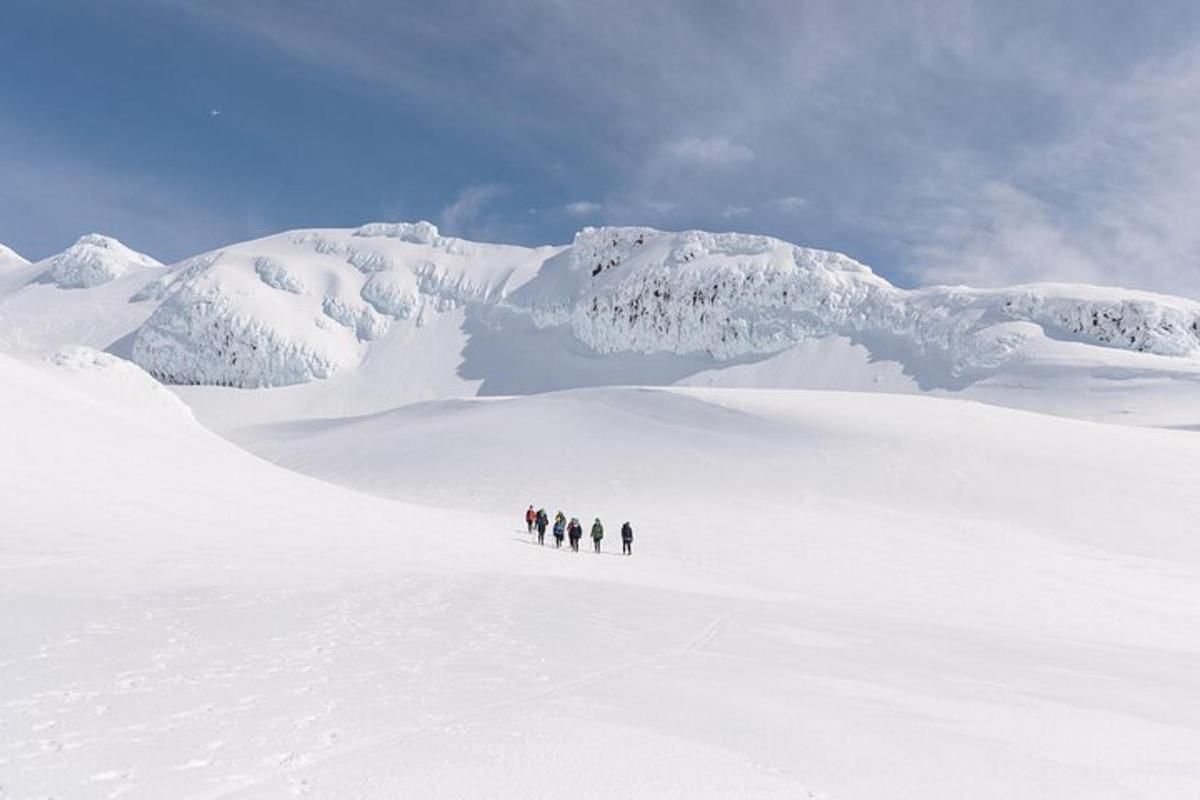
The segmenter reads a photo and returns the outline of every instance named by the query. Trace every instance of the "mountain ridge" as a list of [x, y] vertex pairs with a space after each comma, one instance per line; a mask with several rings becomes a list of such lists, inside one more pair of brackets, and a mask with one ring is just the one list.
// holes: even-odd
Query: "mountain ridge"
[[[584, 227], [569, 245], [533, 247], [476, 242], [442, 235], [431, 222], [292, 230], [207, 251], [160, 269], [132, 269], [88, 288], [0, 285], [1, 337], [44, 351], [71, 344], [90, 345], [129, 358], [166, 384], [262, 389], [328, 383], [328, 393], [380, 396], [346, 411], [359, 414], [439, 396], [531, 392], [611, 383], [843, 388], [959, 393], [1003, 405], [1061, 410], [1083, 401], [1082, 416], [1118, 417], [1154, 396], [1154, 424], [1196, 424], [1180, 415], [1179, 396], [1200, 397], [1200, 302], [1141, 291], [1073, 284], [1034, 284], [988, 289], [948, 286], [898, 288], [849, 255], [806, 248], [768, 236], [630, 227]], [[1059, 394], [1053, 404], [1038, 393], [1049, 385]]]

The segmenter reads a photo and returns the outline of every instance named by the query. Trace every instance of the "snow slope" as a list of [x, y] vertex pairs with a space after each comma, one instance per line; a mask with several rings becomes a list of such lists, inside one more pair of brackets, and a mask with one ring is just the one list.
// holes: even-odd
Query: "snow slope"
[[153, 310], [151, 303], [131, 301], [132, 295], [163, 267], [158, 261], [129, 249], [111, 237], [90, 234], [82, 237], [64, 252], [32, 264], [21, 259], [6, 266], [0, 262], [0, 351], [44, 358], [64, 346], [86, 346], [109, 350], [123, 356], [128, 356], [128, 338]]
[[178, 266], [171, 274], [142, 291], [162, 300], [161, 305], [137, 332], [133, 344], [133, 359], [165, 382], [246, 387], [287, 385], [322, 379], [358, 365], [372, 342], [383, 337], [394, 323], [422, 326], [428, 313], [443, 312], [465, 303], [489, 301], [503, 296], [510, 286], [528, 278], [546, 257], [548, 250], [473, 243], [441, 236], [430, 223], [366, 225], [354, 231], [318, 230], [287, 233], [200, 256]]
[[0, 269], [4, 269], [27, 265], [28, 261], [21, 256], [17, 252], [6, 246], [0, 243]]
[[[221, 427], [289, 418], [356, 415], [444, 397], [523, 394], [600, 385], [694, 385], [867, 390], [944, 395], [1091, 419], [1177, 427], [1200, 426], [1200, 305], [1190, 300], [1118, 289], [1042, 284], [985, 291], [950, 286], [902, 291], [844, 255], [801, 248], [769, 237], [631, 228], [584, 229], [568, 247], [527, 248], [471, 242], [443, 236], [430, 223], [373, 223], [359, 228], [292, 231], [211, 251], [159, 270], [145, 265], [90, 289], [55, 292], [42, 265], [0, 272], [0, 342], [10, 351], [45, 354], [67, 344], [87, 345], [131, 357], [155, 376], [177, 386], [206, 420]], [[268, 388], [239, 395], [188, 386]]]
[[[1184, 426], [1200, 422], [1191, 410], [1200, 392], [1200, 304], [1188, 300], [1114, 289], [1053, 285], [987, 290], [946, 288], [900, 291], [846, 256], [797, 247], [768, 237], [697, 232], [667, 233], [645, 228], [585, 229], [568, 248], [529, 250], [448, 240], [426, 224], [293, 233], [226, 249], [223, 265], [180, 271], [175, 293], [136, 334], [134, 359], [167, 382], [272, 386], [335, 378], [337, 387], [287, 392], [287, 407], [320, 416], [383, 410], [405, 402], [455, 395], [520, 394], [590, 385], [691, 383], [953, 393], [991, 402], [1097, 419]], [[247, 409], [242, 420], [263, 417], [261, 410]]]
[[[1090, 424], [941, 399], [822, 392], [606, 388], [520, 398], [440, 401], [358, 419], [297, 422], [242, 430], [235, 439], [285, 465], [352, 488], [339, 488], [260, 461], [200, 428], [174, 396], [130, 364], [93, 350], [68, 349], [38, 369], [0, 355], [0, 416], [22, 421], [1, 431], [0, 484], [0, 796], [249, 797], [580, 797], [1063, 798], [1192, 797], [1200, 769], [1200, 552], [1194, 532], [1200, 506], [1188, 480], [1200, 450], [1193, 434]], [[628, 516], [638, 529], [634, 559], [531, 547], [517, 519], [528, 501], [606, 519], [610, 554], [619, 522]]]
[[[327, 230], [287, 234], [201, 257], [184, 268], [161, 290], [169, 297], [137, 334], [133, 358], [168, 382], [250, 386], [298, 383], [327, 377], [358, 362], [362, 345], [383, 337], [392, 321], [420, 315], [426, 306], [473, 305], [531, 317], [538, 328], [568, 327], [575, 340], [595, 354], [703, 354], [719, 362], [755, 354], [774, 353], [816, 338], [839, 335], [865, 341], [877, 339], [931, 386], [962, 386], [1007, 363], [1028, 341], [1046, 338], [1195, 360], [1200, 354], [1200, 304], [1180, 298], [1079, 286], [1028, 286], [986, 291], [957, 288], [900, 291], [846, 256], [797, 247], [768, 237], [697, 232], [665, 233], [646, 228], [584, 229], [571, 247], [557, 251], [480, 245], [439, 236], [431, 224], [369, 225], [352, 232]], [[487, 320], [503, 325], [502, 314]]]

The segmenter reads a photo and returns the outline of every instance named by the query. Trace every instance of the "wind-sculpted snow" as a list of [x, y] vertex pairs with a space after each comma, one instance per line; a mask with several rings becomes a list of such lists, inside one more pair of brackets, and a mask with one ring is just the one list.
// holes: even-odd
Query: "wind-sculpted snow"
[[354, 236], [365, 237], [390, 237], [415, 244], [426, 245], [443, 245], [453, 240], [441, 237], [436, 226], [426, 221], [421, 221], [414, 223], [369, 223], [362, 226], [354, 232]]
[[1178, 298], [1077, 286], [1032, 286], [1003, 291], [942, 287], [913, 291], [898, 289], [847, 256], [799, 247], [766, 237], [696, 232], [673, 234], [642, 228], [601, 228], [582, 231], [558, 270], [547, 270], [522, 294], [536, 323], [543, 328], [566, 324], [581, 342], [598, 353], [704, 353], [723, 361], [754, 353], [774, 353], [813, 338], [836, 335], [871, 341], [888, 340], [892, 349], [938, 362], [954, 379], [1001, 365], [1029, 339], [1041, 335], [1170, 356], [1195, 356], [1200, 350], [1200, 304]]
[[1027, 319], [1041, 325], [1050, 335], [1089, 341], [1103, 345], [1170, 356], [1193, 356], [1200, 347], [1200, 304], [1177, 298], [1130, 292], [1121, 297], [1110, 291], [1092, 289], [1088, 287], [1035, 287], [1004, 292], [1003, 312], [1016, 319]]
[[410, 320], [419, 325], [426, 307], [435, 312], [503, 297], [510, 279], [524, 267], [529, 276], [546, 257], [539, 251], [516, 247], [479, 245], [439, 235], [432, 224], [369, 225], [354, 231], [328, 229], [290, 232], [204, 254], [174, 266], [169, 275], [142, 288], [132, 299], [158, 299], [162, 303], [135, 335], [131, 352], [136, 362], [166, 383], [209, 384], [244, 387], [287, 385], [325, 378], [359, 364], [371, 342], [384, 338], [394, 322]]
[[465, 307], [477, 331], [502, 343], [508, 326], [561, 331], [591, 353], [701, 357], [716, 365], [749, 356], [763, 357], [829, 337], [843, 337], [881, 358], [897, 362], [924, 387], [960, 388], [1028, 355], [1030, 342], [1056, 341], [1193, 359], [1200, 355], [1200, 304], [1189, 300], [1122, 290], [1066, 285], [1036, 285], [989, 290], [949, 287], [899, 289], [846, 255], [804, 248], [765, 236], [693, 231], [672, 233], [637, 227], [584, 229], [569, 248], [526, 248], [478, 243], [442, 236], [431, 223], [372, 223], [353, 230], [324, 229], [296, 231], [236, 245], [184, 261], [134, 295], [133, 300], [157, 299], [162, 305], [136, 334], [133, 353], [139, 364], [165, 381], [252, 387], [301, 383], [357, 367], [374, 343], [389, 339], [394, 329], [425, 325], [430, 316]]
[[266, 256], [255, 259], [255, 270], [264, 283], [273, 288], [297, 294], [304, 294], [305, 286], [302, 280], [296, 276], [284, 265]]
[[97, 234], [89, 234], [82, 237], [65, 251], [42, 262], [46, 267], [40, 279], [65, 289], [92, 288], [137, 270], [162, 267], [161, 263], [146, 255], [134, 251], [115, 239]]
[[323, 301], [323, 310], [326, 315], [348, 328], [354, 330], [358, 339], [362, 341], [369, 341], [380, 337], [388, 330], [388, 321], [379, 315], [370, 307], [361, 303], [348, 303], [335, 296], [326, 296]]
[[[133, 348], [134, 361], [166, 383], [249, 387], [295, 383], [330, 377], [339, 365], [339, 354], [335, 348], [284, 335], [273, 327], [238, 313], [237, 309], [224, 299], [185, 289], [175, 293], [158, 309], [138, 332]], [[333, 332], [345, 329], [329, 323], [323, 332], [316, 324], [313, 329], [333, 336]]]

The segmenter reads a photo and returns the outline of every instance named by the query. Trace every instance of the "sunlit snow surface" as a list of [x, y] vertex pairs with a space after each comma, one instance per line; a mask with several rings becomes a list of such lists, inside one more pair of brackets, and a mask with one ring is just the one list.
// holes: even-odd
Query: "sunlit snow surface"
[[[1191, 301], [1084, 287], [901, 292], [847, 259], [766, 240], [621, 229], [631, 242], [617, 266], [591, 274], [613, 231], [584, 232], [572, 248], [506, 248], [502, 259], [418, 224], [288, 233], [74, 290], [38, 280], [42, 267], [15, 262], [0, 276], [0, 442], [0, 797], [368, 797], [1193, 798], [1200, 781], [1200, 499], [1194, 488], [1200, 437], [1144, 425], [1195, 425], [1197, 365], [1186, 330]], [[327, 358], [331, 375], [273, 388], [165, 386], [129, 360], [153, 328], [155, 352], [232, 383], [233, 364], [217, 365], [189, 326], [201, 320], [294, 346], [261, 358], [294, 376]], [[529, 503], [606, 524], [603, 555], [533, 545], [520, 518]], [[745, 353], [705, 351], [718, 332], [673, 294], [726, 276], [730, 317], [751, 320]], [[1105, 308], [1148, 352], [1070, 328]], [[662, 332], [628, 307], [646, 308], [662, 275], [677, 276]], [[1013, 335], [1021, 340], [996, 364], [969, 355], [996, 351], [962, 343]], [[164, 321], [197, 297], [221, 305], [208, 316]], [[616, 555], [625, 519], [636, 527], [633, 558]], [[806, 294], [793, 307], [779, 302], [783, 284]]]

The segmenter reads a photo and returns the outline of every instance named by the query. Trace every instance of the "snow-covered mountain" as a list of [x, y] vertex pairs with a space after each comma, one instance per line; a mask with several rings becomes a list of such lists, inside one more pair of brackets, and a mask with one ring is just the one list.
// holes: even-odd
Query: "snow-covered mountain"
[[37, 264], [44, 269], [39, 279], [65, 289], [92, 288], [133, 272], [161, 267], [161, 263], [147, 255], [135, 251], [113, 238], [94, 233], [82, 236], [68, 249]]
[[[585, 229], [566, 247], [527, 248], [460, 241], [423, 222], [289, 232], [224, 247], [163, 267], [125, 257], [106, 280], [50, 280], [48, 261], [0, 269], [0, 632], [0, 796], [461, 797], [1061, 798], [1194, 797], [1200, 727], [1191, 709], [1200, 690], [1200, 499], [1189, 480], [1200, 453], [1195, 431], [1145, 428], [1200, 424], [1197, 304], [1180, 298], [1085, 286], [898, 289], [850, 258], [756, 236], [618, 228]], [[607, 526], [601, 556], [533, 546], [520, 519], [528, 502]], [[634, 557], [614, 558], [622, 521], [635, 526]], [[1133, 424], [1101, 424], [993, 406], [998, 404]]]
[[0, 270], [26, 266], [29, 262], [12, 249], [0, 243]]
[[250, 386], [298, 384], [354, 368], [395, 323], [421, 325], [428, 315], [462, 305], [495, 334], [528, 319], [538, 330], [567, 332], [577, 344], [597, 355], [618, 354], [700, 356], [718, 364], [773, 354], [813, 340], [839, 335], [864, 344], [874, 355], [894, 358], [927, 387], [962, 387], [1002, 369], [1034, 342], [1050, 340], [1196, 360], [1200, 353], [1200, 303], [1166, 296], [1082, 286], [1049, 285], [985, 291], [946, 287], [901, 291], [847, 256], [798, 247], [769, 237], [698, 232], [666, 233], [646, 228], [603, 228], [582, 230], [570, 247], [533, 249], [472, 243], [439, 235], [430, 223], [294, 232], [226, 248], [186, 261], [137, 295], [163, 301], [134, 337], [133, 359], [168, 383]]
[[430, 315], [467, 305], [489, 305], [504, 297], [512, 286], [532, 278], [554, 249], [479, 244], [440, 236], [432, 223], [367, 225], [355, 230], [315, 230], [291, 232], [217, 250], [183, 262], [138, 292], [134, 300], [153, 299], [161, 304], [133, 336], [133, 360], [167, 383], [222, 385], [244, 387], [287, 385], [321, 379], [355, 368], [394, 324], [421, 327]]
[[[1034, 285], [984, 290], [954, 287], [901, 290], [845, 255], [808, 249], [764, 236], [626, 228], [585, 228], [569, 246], [531, 248], [480, 243], [444, 236], [430, 223], [373, 223], [356, 229], [299, 230], [226, 246], [159, 269], [155, 262], [103, 237], [86, 237], [60, 256], [0, 276], [0, 340], [13, 348], [45, 352], [74, 343], [106, 349], [131, 358], [164, 382], [183, 386], [290, 387], [288, 402], [322, 416], [385, 410], [404, 402], [476, 394], [516, 394], [595, 385], [632, 384], [845, 389], [947, 394], [1068, 415], [1168, 425], [1195, 425], [1200, 392], [1200, 302], [1136, 291], [1077, 285]], [[68, 292], [44, 290], [61, 286], [91, 287]], [[261, 395], [249, 395], [241, 402], [259, 406]]]

